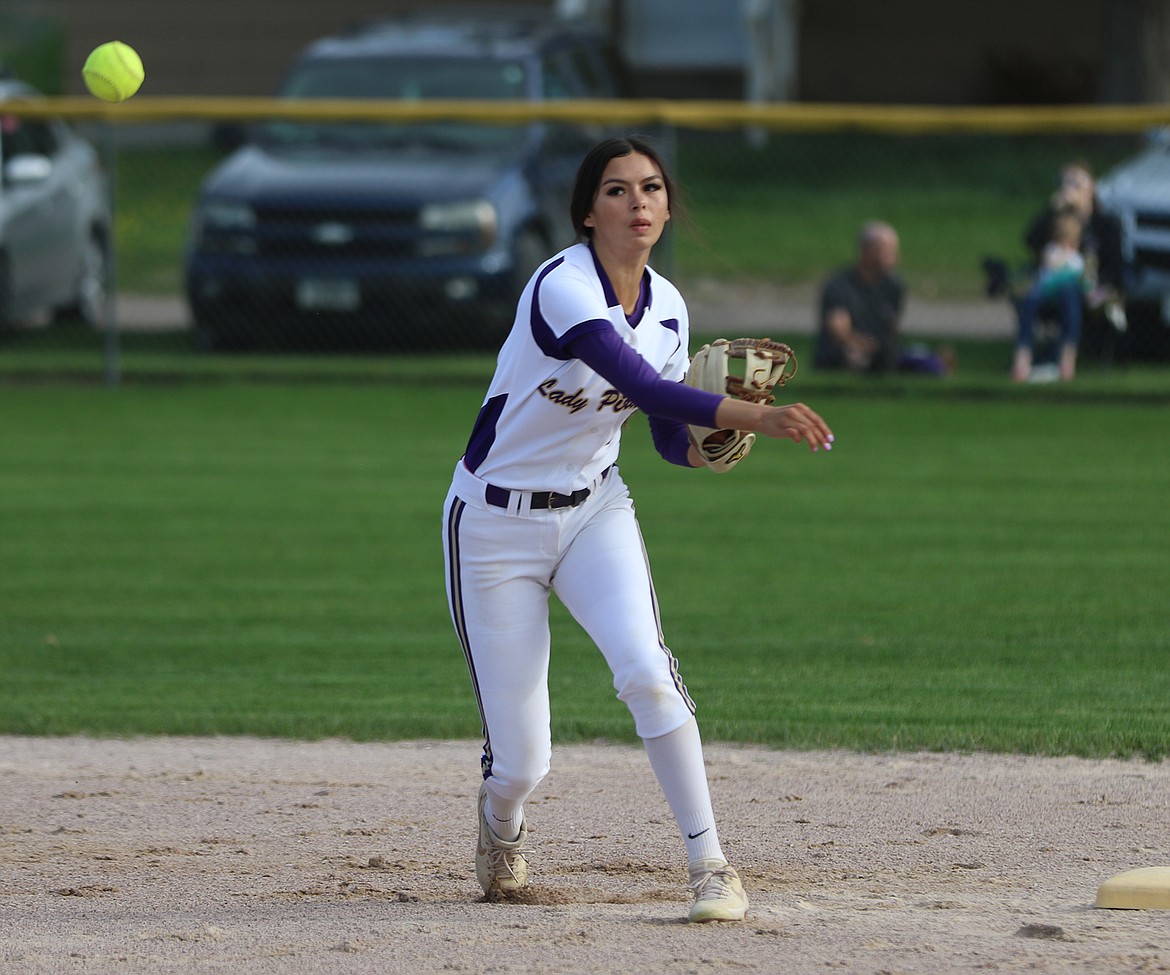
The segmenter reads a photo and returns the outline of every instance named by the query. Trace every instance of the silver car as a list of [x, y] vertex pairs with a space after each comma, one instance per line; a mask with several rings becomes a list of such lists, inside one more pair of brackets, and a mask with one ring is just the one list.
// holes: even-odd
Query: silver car
[[27, 118], [4, 112], [4, 100], [36, 98], [39, 93], [17, 80], [0, 79], [0, 331], [48, 314], [56, 320], [74, 320], [97, 326], [105, 319], [111, 223], [107, 182], [97, 151], [63, 121]]
[[1170, 129], [1160, 129], [1149, 134], [1146, 147], [1136, 156], [1109, 171], [1097, 183], [1097, 193], [1101, 207], [1117, 216], [1121, 220], [1123, 254], [1130, 276], [1125, 290], [1129, 301], [1155, 303], [1161, 307], [1163, 318], [1170, 321]]

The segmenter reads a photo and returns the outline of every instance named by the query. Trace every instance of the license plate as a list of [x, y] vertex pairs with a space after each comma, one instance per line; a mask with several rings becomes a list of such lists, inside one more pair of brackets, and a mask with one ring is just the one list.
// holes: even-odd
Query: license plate
[[358, 282], [351, 279], [303, 279], [296, 284], [296, 304], [301, 310], [318, 311], [335, 311], [350, 312], [359, 309], [361, 304], [361, 294]]

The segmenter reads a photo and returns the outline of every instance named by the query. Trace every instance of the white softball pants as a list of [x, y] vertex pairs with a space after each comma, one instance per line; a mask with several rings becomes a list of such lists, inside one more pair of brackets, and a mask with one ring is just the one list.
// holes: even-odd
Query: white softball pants
[[492, 778], [492, 790], [507, 800], [523, 801], [549, 771], [551, 756], [550, 705], [548, 687], [550, 652], [548, 596], [554, 591], [602, 652], [612, 673], [617, 696], [629, 707], [639, 737], [654, 738], [673, 732], [691, 719], [695, 708], [677, 672], [677, 662], [664, 643], [648, 561], [629, 492], [616, 467], [594, 486], [593, 494], [577, 507], [528, 511], [522, 499], [504, 510], [484, 502], [484, 483], [459, 465], [445, 504], [444, 533], [447, 591], [454, 625], [463, 647], [482, 721], [485, 739], [484, 776]]

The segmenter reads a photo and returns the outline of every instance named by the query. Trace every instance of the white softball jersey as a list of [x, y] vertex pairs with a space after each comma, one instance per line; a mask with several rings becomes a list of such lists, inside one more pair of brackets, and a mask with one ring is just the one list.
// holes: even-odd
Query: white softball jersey
[[461, 465], [482, 481], [513, 491], [549, 491], [565, 495], [592, 485], [618, 458], [622, 425], [636, 407], [600, 375], [565, 350], [572, 340], [588, 331], [610, 327], [666, 381], [681, 382], [688, 366], [689, 323], [685, 303], [673, 284], [647, 267], [641, 303], [629, 320], [589, 246], [577, 243], [549, 259], [532, 276], [519, 302], [516, 321], [499, 354], [497, 366]]

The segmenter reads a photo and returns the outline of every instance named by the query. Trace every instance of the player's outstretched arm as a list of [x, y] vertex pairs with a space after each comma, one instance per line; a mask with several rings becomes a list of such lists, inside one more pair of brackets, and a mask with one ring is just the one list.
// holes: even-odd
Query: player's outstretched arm
[[715, 418], [717, 425], [723, 428], [749, 431], [773, 438], [791, 440], [795, 443], [807, 443], [811, 450], [815, 452], [821, 449], [830, 450], [834, 439], [833, 433], [827, 423], [814, 411], [802, 403], [774, 406], [753, 403], [729, 397], [723, 400], [716, 409]]

